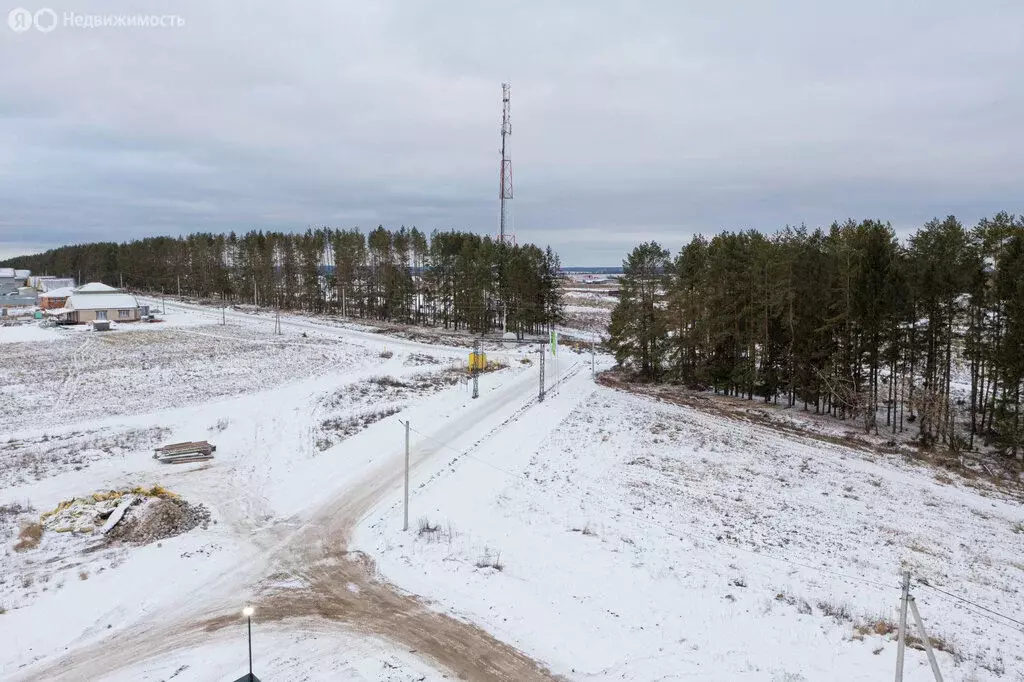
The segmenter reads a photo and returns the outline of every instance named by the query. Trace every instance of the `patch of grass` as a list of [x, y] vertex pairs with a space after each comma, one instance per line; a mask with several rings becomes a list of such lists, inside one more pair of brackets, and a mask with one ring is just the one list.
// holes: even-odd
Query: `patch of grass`
[[434, 534], [440, 531], [440, 525], [431, 523], [427, 517], [420, 517], [418, 524], [418, 535], [421, 536]]
[[840, 623], [854, 620], [846, 606], [841, 604], [836, 604], [822, 600], [817, 603], [818, 609], [825, 615], [832, 618]]
[[1018, 522], [1012, 526], [1012, 532], [1020, 534], [1024, 534], [1024, 522]]
[[501, 560], [501, 551], [493, 552], [485, 546], [484, 552], [480, 559], [476, 562], [475, 566], [480, 569], [487, 568], [491, 568], [502, 572], [505, 567]]
[[[929, 641], [933, 649], [949, 653], [957, 663], [963, 662], [965, 658], [957, 645], [949, 639], [939, 636], [929, 636]], [[924, 650], [924, 645], [923, 641], [919, 636], [907, 633], [906, 638], [906, 645], [917, 650]]]
[[858, 635], [865, 636], [871, 635], [886, 636], [894, 633], [898, 631], [898, 625], [894, 622], [884, 617], [878, 617], [861, 621], [854, 626], [854, 630]]
[[388, 359], [392, 358], [395, 354], [391, 351], [386, 349], [380, 353], [379, 357], [383, 359]]
[[23, 514], [30, 513], [34, 511], [30, 503], [27, 501], [23, 504], [15, 502], [4, 505], [0, 505], [0, 521], [3, 521], [9, 518], [15, 518]]
[[78, 576], [81, 581], [86, 581], [89, 577], [89, 572], [83, 569], [83, 570], [79, 571]]
[[408, 388], [411, 386], [403, 381], [394, 377], [383, 375], [371, 377], [367, 380], [370, 383], [385, 387], [398, 388]]
[[585, 536], [596, 536], [597, 534], [593, 529], [589, 521], [581, 528], [577, 527], [570, 528], [572, 532], [578, 532]]
[[316, 439], [315, 444], [319, 451], [324, 451], [338, 442], [358, 433], [372, 424], [378, 421], [401, 411], [401, 407], [389, 407], [360, 415], [341, 418], [329, 419], [321, 422], [320, 427], [325, 435]]
[[41, 523], [33, 522], [23, 525], [19, 534], [19, 540], [14, 546], [15, 552], [21, 552], [38, 547], [40, 543], [43, 532], [43, 527]]
[[798, 613], [806, 615], [810, 615], [814, 612], [811, 606], [805, 599], [797, 597], [787, 591], [784, 591], [777, 594], [775, 598], [776, 600], [787, 604], [796, 608]]

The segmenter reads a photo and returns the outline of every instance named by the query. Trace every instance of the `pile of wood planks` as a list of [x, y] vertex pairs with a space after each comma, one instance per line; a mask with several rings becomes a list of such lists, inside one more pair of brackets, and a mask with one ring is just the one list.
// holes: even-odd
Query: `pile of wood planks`
[[164, 463], [184, 463], [212, 459], [216, 447], [205, 440], [196, 442], [186, 442], [170, 444], [155, 449], [154, 458]]

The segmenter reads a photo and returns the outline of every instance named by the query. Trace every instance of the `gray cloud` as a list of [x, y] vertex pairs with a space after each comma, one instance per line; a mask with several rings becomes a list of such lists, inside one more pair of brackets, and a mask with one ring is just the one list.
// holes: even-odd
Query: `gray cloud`
[[[1001, 209], [1020, 212], [1024, 171], [1022, 56], [1019, 46], [1024, 7], [1016, 2], [847, 3], [519, 2], [506, 6], [477, 2], [271, 3], [184, 1], [147, 7], [147, 13], [181, 15], [183, 28], [57, 28], [51, 33], [0, 31], [0, 254], [70, 242], [205, 230], [302, 229], [311, 224], [467, 229], [494, 234], [497, 230], [497, 153], [501, 80], [513, 82], [514, 229], [519, 239], [553, 245], [567, 264], [615, 264], [634, 242], [655, 237], [675, 250], [697, 231], [823, 224], [850, 216], [886, 218], [905, 231], [936, 215], [955, 213], [968, 223]], [[49, 3], [56, 13], [137, 15], [138, 3]]]

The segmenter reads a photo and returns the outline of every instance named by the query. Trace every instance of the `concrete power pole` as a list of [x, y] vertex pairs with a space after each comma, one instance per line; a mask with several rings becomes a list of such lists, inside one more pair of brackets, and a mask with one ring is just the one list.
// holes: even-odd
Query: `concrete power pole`
[[538, 401], [543, 403], [545, 396], [545, 366], [546, 344], [542, 344], [539, 353], [539, 394]]
[[473, 366], [471, 371], [473, 379], [473, 392], [472, 397], [475, 399], [479, 397], [478, 381], [479, 369], [476, 364], [479, 362], [479, 339], [474, 339], [474, 359]]
[[405, 423], [405, 463], [404, 486], [404, 514], [403, 531], [407, 531], [409, 523], [409, 476], [410, 454], [410, 424], [408, 420]]
[[909, 599], [910, 579], [910, 572], [904, 572], [902, 586], [900, 618], [898, 634], [897, 666], [896, 671], [895, 682], [903, 682], [903, 674], [907, 625], [907, 615]]

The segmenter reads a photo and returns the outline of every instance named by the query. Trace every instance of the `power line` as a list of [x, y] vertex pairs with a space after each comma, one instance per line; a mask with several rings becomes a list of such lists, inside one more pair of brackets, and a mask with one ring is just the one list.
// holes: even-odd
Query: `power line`
[[948, 592], [932, 585], [925, 578], [919, 578], [918, 583], [922, 586], [938, 592], [951, 598], [970, 605], [985, 612], [1004, 619], [1024, 628], [1024, 622], [1007, 615], [994, 610], [972, 601], [964, 597]]

